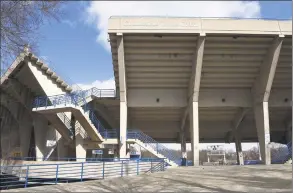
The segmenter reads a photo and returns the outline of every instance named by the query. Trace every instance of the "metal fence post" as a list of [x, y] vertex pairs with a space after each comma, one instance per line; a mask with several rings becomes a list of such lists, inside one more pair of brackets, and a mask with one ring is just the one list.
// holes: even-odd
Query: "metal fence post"
[[153, 163], [151, 159], [151, 173], [153, 173]]
[[26, 188], [28, 184], [28, 180], [29, 168], [29, 164], [27, 167], [26, 174], [25, 184], [25, 188]]
[[81, 182], [83, 179], [83, 172], [84, 166], [84, 162], [82, 162], [81, 175]]
[[137, 160], [137, 175], [139, 175], [139, 160]]
[[59, 169], [59, 165], [57, 163], [56, 172], [56, 179], [55, 184], [57, 184], [58, 180], [58, 175]]
[[121, 162], [121, 177], [123, 177], [123, 159]]
[[103, 161], [103, 165], [102, 176], [104, 180], [105, 174], [105, 161]]

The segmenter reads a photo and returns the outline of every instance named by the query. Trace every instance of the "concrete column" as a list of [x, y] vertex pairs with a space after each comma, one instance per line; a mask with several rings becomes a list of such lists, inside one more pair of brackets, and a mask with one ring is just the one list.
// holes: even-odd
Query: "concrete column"
[[87, 161], [86, 160], [86, 149], [83, 144], [83, 140], [82, 136], [78, 134], [78, 135], [75, 136], [76, 152], [76, 158], [80, 158], [78, 159], [76, 159], [76, 161], [83, 162]]
[[123, 34], [121, 33], [117, 33], [117, 47], [118, 61], [119, 81], [119, 86], [120, 106], [120, 129], [119, 134], [120, 132], [119, 141], [119, 154], [120, 158], [124, 158], [126, 157], [127, 147], [126, 141], [127, 133], [127, 87], [126, 83], [125, 66], [124, 51], [124, 47]]
[[235, 140], [236, 151], [237, 159], [237, 164], [240, 165], [244, 165], [244, 161], [242, 149], [242, 146], [240, 137], [238, 133], [236, 133], [234, 134]]
[[267, 165], [271, 164], [271, 159], [269, 143], [270, 143], [270, 134], [269, 115], [268, 102], [263, 102], [255, 105], [254, 108], [255, 119], [257, 130], [258, 137], [260, 149], [261, 157], [264, 164]]
[[130, 158], [131, 149], [130, 148], [130, 144], [128, 144], [127, 147], [126, 154], [126, 158]]
[[43, 161], [43, 159], [46, 153], [47, 148], [46, 147], [46, 132], [49, 127], [48, 126], [48, 121], [41, 115], [39, 115], [35, 113], [33, 123], [35, 135], [35, 143], [36, 157], [37, 157], [36, 161]]
[[126, 158], [127, 146], [126, 140], [127, 134], [127, 106], [126, 102], [120, 102], [120, 127], [119, 146], [119, 157], [122, 158]]
[[57, 148], [57, 154], [58, 158], [64, 158], [69, 157], [68, 152], [68, 145], [66, 145], [66, 142], [64, 138], [62, 138], [62, 137], [58, 132], [57, 134], [57, 138], [58, 142], [56, 143], [58, 143]]
[[194, 166], [198, 166], [199, 164], [199, 124], [198, 107], [198, 102], [192, 102], [192, 106], [190, 108], [190, 114], [189, 112], [190, 118], [190, 127], [191, 145], [191, 151], [192, 149], [191, 157]]
[[187, 159], [186, 144], [186, 138], [184, 130], [183, 132], [182, 130], [180, 136], [181, 134], [181, 150], [182, 158], [183, 158]]

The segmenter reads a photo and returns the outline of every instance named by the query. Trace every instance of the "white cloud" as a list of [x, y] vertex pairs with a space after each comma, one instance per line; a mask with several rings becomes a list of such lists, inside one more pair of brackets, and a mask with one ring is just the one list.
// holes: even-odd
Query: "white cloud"
[[170, 16], [193, 17], [228, 17], [251, 18], [256, 18], [260, 17], [260, 6], [258, 2], [236, 1], [166, 1], [95, 1], [90, 3], [86, 9], [86, 13], [87, 17], [86, 19], [88, 23], [94, 25], [98, 32], [97, 41], [109, 51], [110, 47], [107, 39], [108, 37], [107, 32], [108, 24], [108, 20], [110, 16]]
[[103, 81], [97, 80], [91, 83], [87, 84], [76, 84], [72, 86], [74, 90], [79, 89], [85, 90], [95, 87], [99, 89], [115, 89], [115, 83], [114, 78], [111, 78], [107, 80], [101, 80]]

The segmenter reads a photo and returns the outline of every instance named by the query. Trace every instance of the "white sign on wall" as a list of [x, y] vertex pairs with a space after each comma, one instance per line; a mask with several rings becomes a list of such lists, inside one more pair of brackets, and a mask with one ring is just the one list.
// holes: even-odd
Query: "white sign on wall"
[[46, 145], [48, 147], [52, 147], [56, 145], [56, 141], [52, 140], [47, 140]]
[[101, 154], [99, 155], [103, 154], [103, 150], [92, 150], [92, 154]]

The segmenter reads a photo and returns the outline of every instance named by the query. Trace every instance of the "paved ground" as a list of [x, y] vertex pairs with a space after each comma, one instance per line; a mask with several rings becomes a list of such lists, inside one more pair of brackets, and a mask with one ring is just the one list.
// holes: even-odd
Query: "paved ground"
[[123, 192], [127, 193], [134, 192], [226, 192], [230, 193], [243, 192], [292, 192], [292, 165], [273, 165], [271, 166], [217, 166], [195, 167], [173, 168], [166, 171], [150, 174], [146, 174], [138, 176], [108, 179], [109, 180], [83, 182], [46, 186], [36, 187], [24, 189], [15, 189], [2, 192], [20, 192], [24, 191], [29, 192], [44, 192], [46, 191], [63, 192]]

